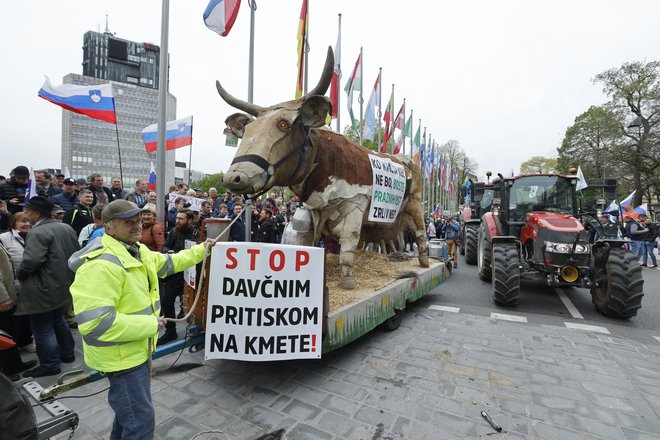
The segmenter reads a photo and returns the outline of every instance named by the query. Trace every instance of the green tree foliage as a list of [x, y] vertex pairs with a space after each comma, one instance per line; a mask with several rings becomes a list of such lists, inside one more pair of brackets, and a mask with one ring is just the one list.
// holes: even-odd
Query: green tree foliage
[[557, 172], [557, 159], [555, 158], [540, 156], [533, 156], [528, 160], [520, 164], [520, 174], [546, 174], [553, 173]]
[[217, 188], [218, 194], [225, 194], [226, 190], [222, 183], [223, 177], [223, 173], [217, 173], [213, 174], [207, 175], [199, 181], [193, 182], [192, 187], [201, 189], [204, 191], [208, 191], [209, 188], [213, 187]]
[[[380, 144], [377, 142], [383, 140], [385, 127], [378, 121], [376, 121], [375, 133], [373, 141], [367, 140], [363, 140], [363, 146], [373, 151], [380, 151]], [[360, 134], [358, 126], [349, 126], [351, 125], [345, 127], [344, 132], [344, 136], [345, 136], [352, 141], [359, 144], [359, 138]], [[388, 142], [388, 151], [392, 151], [393, 140], [391, 138]]]

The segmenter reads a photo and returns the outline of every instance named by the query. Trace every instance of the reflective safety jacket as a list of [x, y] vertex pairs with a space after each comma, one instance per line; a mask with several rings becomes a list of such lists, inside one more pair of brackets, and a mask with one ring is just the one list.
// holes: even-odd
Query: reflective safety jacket
[[[91, 368], [103, 373], [120, 371], [132, 368], [147, 361], [150, 350], [155, 350], [160, 310], [158, 279], [174, 274], [202, 261], [206, 255], [203, 243], [175, 254], [163, 254], [151, 251], [145, 245], [139, 245], [139, 260], [132, 256], [121, 242], [106, 234], [99, 239], [95, 239], [69, 259], [69, 266], [75, 273], [75, 279], [70, 289], [73, 300], [79, 331], [82, 335], [85, 363]], [[150, 337], [153, 343], [149, 347]]]

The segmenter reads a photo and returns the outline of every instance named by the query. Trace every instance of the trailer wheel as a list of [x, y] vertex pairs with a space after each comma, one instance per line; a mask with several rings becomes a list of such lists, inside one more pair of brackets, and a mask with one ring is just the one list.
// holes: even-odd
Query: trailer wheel
[[520, 272], [518, 252], [514, 243], [498, 243], [492, 246], [493, 253], [492, 276], [492, 290], [493, 298], [496, 304], [507, 306], [514, 306], [518, 303], [520, 287]]
[[399, 328], [401, 324], [402, 320], [403, 310], [395, 310], [395, 315], [392, 317], [386, 320], [384, 324], [386, 329], [390, 331], [393, 331]]
[[614, 317], [626, 319], [636, 315], [638, 310], [641, 306], [641, 302], [643, 295], [643, 285], [642, 270], [633, 254], [622, 248], [610, 248], [608, 260], [596, 259], [596, 264], [593, 284], [591, 289], [592, 301], [597, 311], [604, 315]]
[[465, 260], [466, 264], [471, 265], [477, 265], [477, 252], [478, 230], [478, 225], [470, 225], [466, 225], [465, 232], [465, 242], [464, 246], [465, 250]]
[[477, 257], [478, 273], [480, 279], [487, 282], [491, 281], [492, 270], [491, 268], [492, 246], [486, 237], [486, 227], [483, 222], [482, 225], [479, 229], [478, 238]]

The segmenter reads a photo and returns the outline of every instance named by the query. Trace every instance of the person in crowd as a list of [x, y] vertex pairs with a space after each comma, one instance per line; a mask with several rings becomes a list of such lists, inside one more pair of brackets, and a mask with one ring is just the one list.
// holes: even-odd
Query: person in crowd
[[447, 252], [452, 255], [453, 263], [453, 267], [456, 268], [458, 261], [458, 249], [457, 245], [458, 237], [460, 233], [460, 224], [454, 216], [450, 217], [445, 225], [445, 235], [447, 247]]
[[208, 195], [207, 197], [209, 198], [212, 205], [212, 208], [214, 215], [217, 213], [217, 209], [218, 197], [217, 189], [215, 187], [211, 187], [208, 191]]
[[112, 194], [112, 200], [125, 199], [127, 195], [127, 193], [123, 188], [122, 182], [120, 176], [113, 176], [111, 180], [111, 186], [110, 190]]
[[199, 198], [203, 198], [204, 191], [202, 189], [196, 188], [194, 189], [195, 193], [195, 196], [193, 197]]
[[61, 193], [63, 191], [57, 185], [53, 183], [53, 178], [50, 172], [46, 171], [38, 171], [34, 172], [36, 185], [37, 194], [42, 196], [48, 198]]
[[[194, 223], [194, 213], [189, 210], [182, 210], [177, 213], [175, 223], [175, 227], [169, 231], [166, 241], [163, 247], [163, 251], [170, 254], [179, 252], [185, 249], [185, 240], [196, 240], [198, 237], [198, 231], [193, 227]], [[168, 276], [165, 280], [165, 287], [163, 292], [161, 292], [161, 307], [163, 312], [163, 316], [167, 318], [175, 318], [175, 301], [183, 292], [184, 282], [182, 272]], [[172, 322], [168, 322], [165, 327], [165, 333], [158, 339], [157, 344], [162, 345], [177, 339], [176, 323]]]
[[250, 242], [254, 242], [258, 241], [258, 234], [260, 225], [259, 220], [260, 222], [260, 217], [261, 207], [256, 204], [252, 206], [251, 228], [250, 231]]
[[221, 203], [218, 208], [218, 212], [216, 216], [216, 217], [221, 218], [228, 218], [229, 216], [229, 209], [227, 205], [223, 203]]
[[184, 184], [185, 183], [181, 183], [177, 185], [177, 192], [178, 194], [183, 196], [187, 195], [187, 193], [189, 189], [188, 185]]
[[288, 221], [287, 209], [286, 205], [282, 204], [278, 209], [278, 213], [275, 217], [275, 221], [277, 228], [277, 242], [279, 243], [281, 242], [285, 227], [289, 220]]
[[55, 204], [51, 213], [51, 217], [55, 220], [59, 222], [62, 222], [65, 214], [66, 212], [62, 207], [56, 204]]
[[[233, 212], [233, 208], [234, 204], [236, 201], [236, 197], [232, 197], [232, 195], [230, 191], [226, 191], [226, 192], [223, 198], [218, 204], [218, 212], [219, 210], [219, 205], [224, 203], [227, 206], [228, 212]], [[242, 196], [240, 196], [240, 203], [244, 203]]]
[[113, 200], [113, 195], [110, 189], [104, 186], [104, 180], [100, 173], [94, 173], [89, 176], [90, 182], [89, 190], [91, 190], [93, 195], [93, 201], [90, 207], [92, 207], [98, 204], [106, 205]]
[[211, 202], [204, 200], [201, 204], [201, 211], [199, 214], [200, 224], [199, 222], [199, 227], [201, 227], [201, 221], [205, 219], [212, 218], [213, 216], [212, 210], [212, 206]]
[[51, 219], [50, 214], [53, 208], [53, 203], [44, 197], [37, 196], [32, 198], [25, 204], [24, 211], [32, 226], [25, 240], [25, 248], [21, 264], [17, 271], [17, 277], [22, 287], [16, 310], [17, 315], [28, 315], [34, 336], [37, 355], [39, 359], [39, 366], [25, 372], [26, 377], [39, 377], [60, 374], [61, 362], [69, 363], [75, 361], [74, 341], [61, 309], [71, 304], [69, 289], [71, 281], [71, 273], [68, 269], [67, 262], [70, 256], [80, 248], [74, 232], [69, 226]]
[[4, 175], [0, 175], [0, 184], [5, 182], [7, 180], [5, 176]]
[[13, 214], [22, 210], [26, 191], [30, 173], [27, 167], [20, 165], [13, 169], [13, 176], [8, 180], [0, 184], [0, 198], [6, 202], [8, 213]]
[[[0, 243], [7, 252], [11, 260], [13, 269], [14, 289], [17, 296], [20, 295], [21, 288], [21, 284], [16, 277], [16, 272], [20, 266], [23, 258], [25, 243], [25, 239], [31, 227], [31, 225], [24, 212], [18, 212], [12, 215], [9, 221], [9, 230], [0, 235]], [[14, 316], [14, 332], [12, 335], [17, 343], [21, 351], [35, 352], [36, 351], [33, 341], [29, 320], [27, 316]]]
[[142, 236], [140, 242], [153, 252], [162, 252], [162, 249], [165, 242], [165, 232], [162, 223], [156, 220], [157, 216], [156, 211], [146, 207], [141, 210], [142, 226]]
[[143, 207], [143, 208], [152, 210], [153, 212], [157, 212], [156, 202], [157, 198], [156, 192], [154, 191], [149, 191], [147, 194], [147, 202]]
[[84, 178], [80, 178], [76, 179], [76, 194], [77, 194], [83, 189], [87, 189], [89, 185], [88, 184], [87, 180]]
[[[15, 321], [13, 313], [17, 300], [15, 289], [14, 271], [10, 257], [4, 247], [0, 244], [0, 329], [11, 335], [16, 335]], [[19, 374], [36, 366], [37, 362], [36, 360], [25, 362], [22, 361], [17, 345], [5, 350], [0, 350], [0, 370], [14, 382], [20, 378]]]
[[62, 192], [50, 197], [50, 200], [55, 204], [59, 205], [65, 212], [70, 210], [74, 208], [78, 205], [78, 197], [76, 193], [76, 180], [71, 178], [67, 178], [63, 180]]
[[54, 183], [61, 189], [63, 189], [63, 182], [65, 178], [65, 175], [61, 173], [55, 174], [55, 179]]
[[267, 207], [262, 207], [259, 217], [259, 228], [257, 237], [256, 241], [264, 243], [279, 243], [278, 238], [278, 233], [277, 226], [273, 218], [273, 213], [272, 209]]
[[637, 260], [640, 259], [644, 250], [644, 236], [649, 230], [643, 226], [645, 224], [647, 217], [645, 214], [639, 214], [639, 221], [631, 217], [626, 225], [626, 234], [631, 241], [629, 244], [631, 251]]
[[141, 208], [148, 202], [147, 193], [148, 184], [148, 180], [144, 179], [140, 179], [135, 181], [135, 191], [127, 195], [126, 199], [136, 204]]
[[230, 229], [229, 236], [229, 241], [241, 242], [245, 242], [245, 224], [244, 217], [242, 214], [243, 209], [243, 205], [238, 203], [234, 205], [232, 219], [238, 217], [239, 217], [232, 225]]
[[78, 199], [79, 203], [76, 207], [68, 211], [64, 216], [63, 223], [70, 225], [74, 230], [77, 237], [83, 228], [88, 224], [93, 223], [92, 212], [91, 210], [94, 199], [93, 192], [88, 189], [84, 189], [79, 192]]
[[652, 263], [651, 268], [657, 268], [657, 262], [655, 254], [654, 255], [656, 237], [658, 237], [658, 231], [656, 225], [647, 217], [644, 222], [644, 227], [648, 230], [643, 236], [643, 251], [642, 249], [643, 260], [640, 266], [647, 267], [648, 256], [650, 256]]
[[103, 209], [102, 218], [107, 233], [101, 239], [101, 248], [86, 248], [71, 258], [70, 266], [75, 272], [75, 280], [71, 287], [75, 309], [80, 316], [85, 316], [85, 321], [80, 323], [79, 331], [83, 336], [83, 347], [85, 362], [88, 367], [105, 374], [110, 383], [108, 402], [115, 414], [110, 439], [150, 439], [154, 437], [155, 415], [151, 397], [151, 354], [155, 349], [154, 341], [160, 329], [164, 327], [166, 320], [160, 316], [158, 285], [150, 280], [181, 271], [203, 260], [210, 242], [198, 245], [174, 255], [167, 255], [151, 251], [139, 242], [142, 235], [141, 208], [126, 200], [115, 200]]
[[92, 210], [93, 224], [92, 222], [93, 227], [86, 242], [84, 242], [83, 246], [93, 241], [98, 238], [102, 237], [105, 233], [105, 228], [102, 221], [102, 211], [105, 206], [103, 205], [97, 204]]
[[436, 237], [436, 228], [434, 222], [431, 220], [429, 220], [427, 226], [427, 235], [429, 239], [432, 239]]
[[[91, 236], [95, 229], [99, 228], [103, 226], [101, 219], [101, 212], [104, 206], [102, 205], [96, 205], [92, 210], [92, 216], [93, 222], [83, 227], [81, 231], [78, 236], [78, 241], [81, 247], [86, 246], [91, 240]], [[96, 208], [100, 206], [100, 208]]]
[[168, 232], [173, 229], [176, 223], [176, 218], [179, 211], [184, 209], [184, 204], [185, 206], [186, 199], [182, 197], [178, 197], [174, 200], [174, 204], [167, 212], [167, 219], [166, 229]]

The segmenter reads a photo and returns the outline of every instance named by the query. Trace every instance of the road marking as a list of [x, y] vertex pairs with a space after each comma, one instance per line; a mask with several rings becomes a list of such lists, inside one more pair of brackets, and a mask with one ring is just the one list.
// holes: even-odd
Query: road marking
[[491, 319], [497, 319], [516, 322], [520, 322], [527, 323], [527, 317], [523, 316], [512, 315], [495, 313], [491, 313], [490, 315]]
[[430, 305], [428, 308], [430, 309], [448, 312], [457, 313], [460, 311], [460, 308], [454, 307], [435, 305]]
[[555, 290], [563, 304], [564, 304], [566, 308], [574, 319], [584, 319], [584, 318], [562, 289], [555, 288]]
[[609, 330], [605, 327], [589, 325], [569, 322], [564, 322], [565, 326], [570, 329], [589, 331], [601, 333], [606, 334], [610, 334]]
[[656, 341], [660, 342], [660, 337], [658, 336], [654, 336], [654, 339], [656, 339]]

